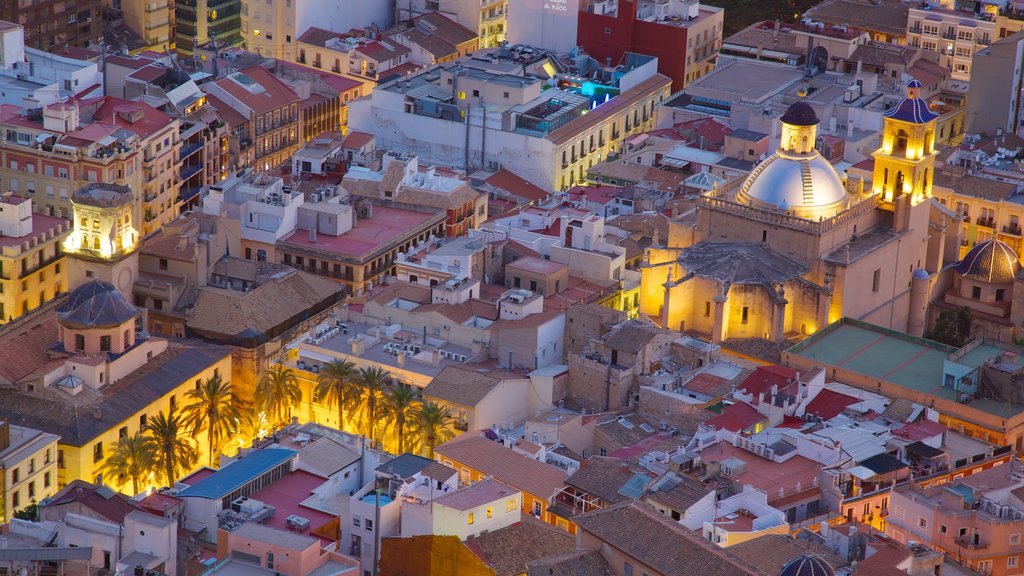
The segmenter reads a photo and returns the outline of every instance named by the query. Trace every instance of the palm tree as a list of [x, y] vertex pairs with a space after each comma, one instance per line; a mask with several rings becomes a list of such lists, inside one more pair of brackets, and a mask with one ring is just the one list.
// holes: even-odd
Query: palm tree
[[189, 428], [190, 433], [194, 438], [202, 431], [208, 432], [209, 464], [213, 466], [215, 452], [219, 451], [225, 440], [236, 432], [240, 411], [234, 399], [232, 383], [222, 381], [218, 374], [200, 382], [195, 389], [188, 392], [185, 397], [192, 401], [183, 409], [183, 424]]
[[416, 408], [419, 395], [419, 390], [401, 383], [388, 389], [383, 404], [383, 419], [387, 424], [394, 423], [397, 442], [397, 450], [400, 455], [405, 452], [404, 436], [407, 429], [414, 419], [413, 413]]
[[284, 423], [291, 408], [299, 404], [302, 399], [302, 393], [298, 380], [293, 371], [278, 364], [271, 367], [262, 377], [256, 387], [255, 398], [259, 408], [266, 412], [271, 423], [276, 429]]
[[360, 390], [360, 404], [362, 405], [369, 431], [368, 435], [372, 443], [374, 439], [374, 429], [381, 415], [381, 409], [384, 403], [385, 391], [390, 381], [391, 376], [387, 371], [378, 367], [361, 368], [357, 380]]
[[113, 449], [101, 468], [102, 473], [118, 479], [118, 483], [123, 483], [125, 478], [131, 479], [132, 484], [133, 496], [139, 494], [142, 487], [154, 468], [154, 459], [146, 437], [137, 432], [132, 436], [124, 436]]
[[355, 395], [354, 382], [357, 372], [354, 363], [341, 359], [337, 359], [329, 363], [321, 366], [315, 392], [315, 397], [318, 402], [337, 405], [339, 421], [338, 426], [339, 430], [344, 430], [344, 412], [356, 399]]
[[413, 411], [415, 432], [419, 441], [429, 449], [429, 457], [433, 458], [435, 448], [440, 444], [455, 437], [452, 429], [454, 418], [449, 408], [430, 402], [422, 404]]
[[145, 431], [150, 434], [146, 439], [146, 447], [153, 455], [155, 466], [163, 473], [168, 486], [173, 485], [179, 472], [186, 471], [192, 468], [197, 462], [199, 455], [190, 438], [183, 435], [186, 431], [184, 422], [181, 416], [172, 412], [166, 413], [160, 412], [156, 416], [149, 418], [145, 426]]

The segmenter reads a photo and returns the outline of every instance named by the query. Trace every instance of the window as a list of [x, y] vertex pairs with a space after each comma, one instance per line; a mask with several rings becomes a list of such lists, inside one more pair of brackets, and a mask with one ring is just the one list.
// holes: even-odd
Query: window
[[512, 512], [519, 508], [518, 502], [516, 498], [513, 498], [506, 501], [506, 512]]
[[366, 519], [364, 523], [364, 528], [368, 531], [373, 531], [373, 520], [369, 519]]
[[20, 480], [20, 469], [16, 468], [15, 467], [12, 471], [12, 484], [17, 484]]
[[975, 299], [980, 299], [981, 295], [981, 289], [979, 286], [976, 286], [972, 287], [972, 298]]
[[1019, 545], [1020, 543], [1020, 533], [1015, 533], [1010, 535], [1009, 540], [1009, 544], [1012, 545]]
[[268, 549], [267, 554], [267, 569], [272, 570], [273, 570], [275, 566], [274, 561], [274, 553]]
[[467, 524], [470, 525], [474, 524], [474, 514], [473, 512], [469, 512], [467, 518]]
[[486, 516], [488, 519], [493, 517], [493, 508], [489, 506], [486, 509]]
[[51, 485], [51, 473], [48, 471], [44, 473], [43, 478], [43, 482], [44, 488], [49, 488]]
[[898, 505], [894, 507], [894, 514], [896, 518], [900, 519], [904, 519], [905, 515], [905, 508], [902, 507]]
[[961, 527], [958, 533], [959, 537], [965, 537], [967, 533], [967, 528], [965, 527]]
[[992, 560], [986, 560], [978, 563], [978, 572], [985, 574], [990, 574], [992, 567]]
[[998, 303], [999, 302], [1003, 301], [1005, 297], [1005, 290], [1003, 289], [997, 289], [995, 299]]
[[159, 269], [162, 270], [167, 270], [168, 268], [168, 263], [167, 259], [165, 259], [161, 258], [160, 260], [159, 258]]
[[111, 351], [111, 338], [108, 334], [100, 337], [100, 351]]
[[704, 316], [706, 317], [710, 317], [711, 311], [711, 302], [706, 300], [705, 305]]
[[126, 426], [119, 428], [119, 439], [124, 439], [128, 437], [128, 430], [127, 426]]
[[533, 504], [533, 515], [538, 518], [540, 518], [542, 514], [542, 506], [540, 502], [536, 501]]
[[624, 576], [632, 576], [633, 574], [633, 569], [632, 565], [627, 562], [623, 564], [623, 572]]
[[1016, 568], [1018, 564], [1018, 558], [1017, 556], [1007, 557], [1007, 567], [1010, 568]]
[[93, 449], [94, 453], [93, 455], [94, 463], [101, 461], [103, 458], [103, 448], [102, 441], [95, 443]]
[[84, 351], [85, 347], [85, 340], [84, 335], [80, 334], [75, 334], [75, 351]]
[[28, 496], [30, 499], [34, 499], [35, 495], [35, 485], [34, 481], [30, 481], [28, 484]]
[[872, 286], [872, 292], [879, 292], [880, 286], [880, 269], [876, 269], [873, 273]]
[[20, 506], [20, 494], [18, 491], [14, 491], [12, 497], [13, 509], [17, 510]]
[[741, 323], [745, 325], [748, 321], [749, 315], [749, 307], [745, 306], [742, 308], [741, 317]]
[[361, 518], [357, 516], [353, 516], [353, 526], [357, 528], [361, 527]]
[[927, 521], [924, 517], [919, 517], [918, 520], [918, 526], [923, 529], [927, 528]]
[[940, 525], [939, 530], [940, 534], [947, 534], [948, 530], [948, 529], [946, 525]]
[[139, 417], [139, 425], [140, 429], [144, 429], [146, 426], [147, 422], [147, 418], [146, 414], [141, 414]]

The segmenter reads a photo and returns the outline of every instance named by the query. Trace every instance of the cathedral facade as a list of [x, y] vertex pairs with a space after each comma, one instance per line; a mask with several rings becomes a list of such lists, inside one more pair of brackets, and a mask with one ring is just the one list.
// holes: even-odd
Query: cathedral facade
[[814, 147], [819, 119], [810, 105], [797, 101], [781, 118], [781, 142], [777, 151], [758, 165], [745, 180], [731, 182], [698, 198], [696, 211], [682, 222], [691, 228], [689, 246], [650, 247], [641, 266], [641, 312], [667, 328], [699, 334], [715, 342], [739, 338], [798, 339], [810, 334], [845, 316], [917, 335], [923, 334], [930, 288], [949, 254], [955, 254], [959, 243], [952, 215], [931, 198], [936, 117], [920, 97], [920, 83], [910, 81], [904, 98], [885, 114], [881, 146], [874, 154], [874, 177], [870, 185], [845, 181]]

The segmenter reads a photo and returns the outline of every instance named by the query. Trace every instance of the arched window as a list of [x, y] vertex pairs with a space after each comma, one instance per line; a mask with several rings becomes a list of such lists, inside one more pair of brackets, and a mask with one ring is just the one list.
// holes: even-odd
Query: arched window
[[933, 130], [927, 130], [925, 136], [924, 150], [926, 154], [928, 154], [934, 151], [934, 134]]
[[906, 153], [908, 144], [909, 136], [903, 129], [899, 129], [895, 135], [894, 140], [893, 153]]
[[100, 250], [101, 245], [100, 247], [101, 242], [99, 237], [97, 235], [93, 240], [93, 249], [96, 250]]
[[88, 237], [82, 234], [81, 238], [80, 247], [84, 249], [88, 247]]
[[902, 171], [897, 171], [896, 176], [894, 183], [894, 196], [898, 195], [903, 193], [904, 175]]

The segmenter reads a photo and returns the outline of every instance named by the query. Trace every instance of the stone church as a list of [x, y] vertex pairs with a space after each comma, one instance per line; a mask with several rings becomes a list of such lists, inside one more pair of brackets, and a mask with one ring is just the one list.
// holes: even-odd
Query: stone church
[[650, 248], [642, 265], [640, 312], [665, 327], [705, 336], [714, 342], [739, 338], [800, 339], [845, 316], [916, 335], [924, 333], [930, 290], [946, 262], [957, 259], [959, 242], [955, 216], [932, 198], [936, 118], [920, 95], [920, 82], [908, 82], [904, 99], [885, 113], [881, 146], [874, 154], [874, 174], [871, 183], [845, 181], [815, 147], [819, 119], [810, 105], [797, 101], [781, 118], [781, 144], [774, 154], [759, 164], [744, 181], [733, 181], [698, 198], [696, 212], [683, 218], [688, 245]]

